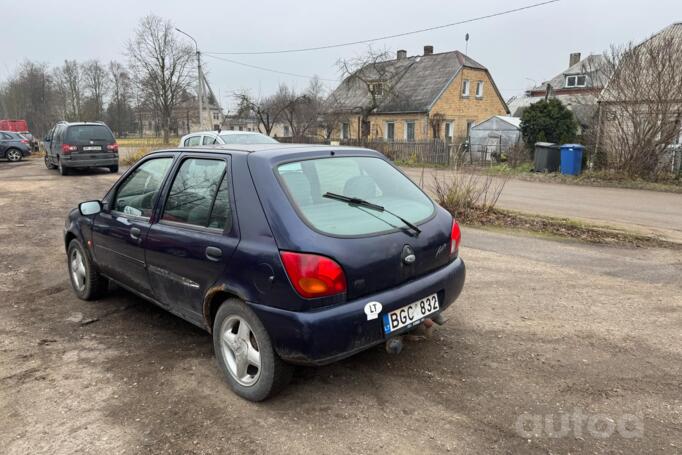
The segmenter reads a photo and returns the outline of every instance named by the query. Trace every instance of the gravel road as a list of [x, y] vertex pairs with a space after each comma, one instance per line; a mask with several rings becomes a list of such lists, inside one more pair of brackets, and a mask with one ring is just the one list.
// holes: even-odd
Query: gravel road
[[678, 453], [682, 452], [682, 255], [680, 250], [603, 247], [465, 228], [461, 253], [468, 266], [467, 282], [460, 300], [445, 313], [450, 320], [428, 340], [410, 342], [402, 354], [394, 357], [377, 348], [324, 368], [299, 368], [290, 387], [272, 401], [254, 405], [238, 398], [229, 391], [213, 361], [211, 337], [197, 328], [119, 289], [92, 304], [78, 300], [69, 287], [61, 231], [67, 210], [83, 200], [101, 197], [117, 177], [104, 172], [62, 176], [45, 169], [37, 159], [13, 165], [0, 162], [0, 309], [0, 445], [4, 454], [137, 453], [512, 453]]

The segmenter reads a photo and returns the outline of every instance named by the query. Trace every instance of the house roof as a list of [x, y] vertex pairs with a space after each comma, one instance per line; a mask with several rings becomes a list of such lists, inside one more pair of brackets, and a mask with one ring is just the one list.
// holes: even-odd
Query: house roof
[[[558, 94], [551, 96], [562, 102], [575, 116], [577, 121], [582, 125], [589, 125], [597, 111], [597, 94], [593, 93], [577, 93], [575, 94]], [[508, 101], [508, 105], [512, 115], [516, 117], [520, 117], [525, 109], [531, 105], [544, 99], [544, 96], [521, 96]]]
[[[487, 70], [484, 66], [459, 51], [452, 51], [428, 55], [408, 57], [379, 63], [375, 65], [369, 65], [358, 71], [362, 71], [363, 79], [369, 79], [385, 77], [394, 85], [389, 94], [379, 102], [378, 106], [374, 113], [428, 112], [433, 104], [441, 95], [458, 72], [464, 67]], [[351, 111], [369, 106], [371, 99], [365, 83], [351, 76], [345, 79], [330, 96], [329, 100], [334, 104], [334, 109]]]
[[[653, 49], [657, 49], [658, 45], [667, 50], [671, 51], [673, 56], [677, 56], [678, 61], [682, 50], [682, 22], [676, 22], [666, 27], [662, 30], [646, 39], [638, 45], [634, 46], [633, 50], [641, 49], [647, 49], [647, 46], [653, 46]], [[622, 101], [623, 95], [616, 90], [611, 90], [608, 84], [607, 84], [601, 94], [600, 101], [609, 102]], [[640, 78], [657, 77], [644, 74]], [[673, 58], [669, 54], [665, 54], [663, 58]], [[618, 71], [616, 71], [613, 76], [618, 78]], [[644, 58], [650, 58], [645, 55]], [[641, 101], [634, 99], [633, 101]]]
[[584, 74], [588, 76], [587, 80], [588, 88], [600, 88], [604, 87], [608, 80], [606, 75], [603, 70], [606, 61], [603, 55], [589, 55], [583, 59], [553, 77], [549, 80], [544, 82], [540, 85], [532, 88], [531, 91], [537, 92], [538, 91], [545, 92], [547, 84], [551, 85], [553, 89], [565, 89], [566, 76]]

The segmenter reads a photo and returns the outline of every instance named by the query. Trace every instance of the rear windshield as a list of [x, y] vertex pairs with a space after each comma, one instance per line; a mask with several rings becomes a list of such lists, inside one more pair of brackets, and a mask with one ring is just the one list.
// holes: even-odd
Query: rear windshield
[[278, 143], [277, 141], [267, 136], [260, 134], [224, 134], [220, 135], [221, 139], [227, 144], [267, 144]]
[[434, 204], [415, 184], [383, 159], [369, 157], [331, 157], [286, 163], [278, 166], [276, 171], [292, 202], [302, 215], [307, 223], [320, 232], [334, 235], [351, 236], [375, 234], [404, 227], [401, 221], [391, 214], [336, 200], [322, 197], [327, 192], [349, 197], [359, 198], [383, 207], [416, 225], [428, 218], [435, 212]]
[[65, 141], [66, 143], [71, 142], [77, 143], [79, 142], [98, 141], [115, 142], [113, 135], [107, 127], [102, 125], [76, 125], [68, 127]]

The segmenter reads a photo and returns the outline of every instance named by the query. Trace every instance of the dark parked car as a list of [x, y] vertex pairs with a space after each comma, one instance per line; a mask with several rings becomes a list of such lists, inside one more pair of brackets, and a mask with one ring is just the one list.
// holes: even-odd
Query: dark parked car
[[44, 139], [46, 152], [45, 159], [45, 164], [48, 169], [58, 168], [62, 175], [68, 174], [69, 170], [75, 168], [86, 169], [96, 167], [108, 167], [112, 173], [118, 172], [119, 165], [118, 154], [118, 145], [109, 127], [102, 122], [89, 123], [81, 122], [75, 123], [59, 122], [48, 134]]
[[465, 265], [458, 255], [461, 230], [450, 214], [436, 204], [379, 152], [353, 148], [277, 144], [160, 151], [147, 155], [121, 177], [101, 201], [83, 202], [67, 216], [64, 236], [70, 280], [77, 296], [86, 300], [101, 297], [110, 280], [212, 333], [216, 359], [233, 391], [250, 400], [263, 400], [287, 383], [293, 364], [320, 365], [330, 363], [381, 343], [400, 348], [401, 336], [428, 319], [442, 323], [440, 313], [459, 296], [465, 280]]
[[4, 158], [11, 162], [16, 162], [20, 161], [25, 157], [30, 156], [31, 152], [31, 146], [29, 140], [20, 134], [15, 132], [5, 131], [0, 131], [0, 158]]

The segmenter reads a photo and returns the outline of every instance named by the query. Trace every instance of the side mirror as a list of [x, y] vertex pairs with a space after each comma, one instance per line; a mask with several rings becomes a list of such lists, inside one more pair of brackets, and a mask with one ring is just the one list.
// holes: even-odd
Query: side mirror
[[44, 142], [49, 142], [51, 141], [51, 137], [49, 136], [45, 136], [44, 138]]
[[81, 215], [85, 216], [96, 215], [102, 211], [102, 203], [98, 199], [94, 201], [89, 201], [80, 203], [78, 207]]

